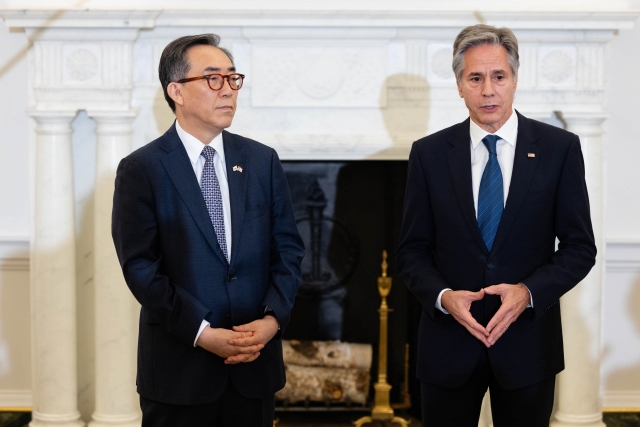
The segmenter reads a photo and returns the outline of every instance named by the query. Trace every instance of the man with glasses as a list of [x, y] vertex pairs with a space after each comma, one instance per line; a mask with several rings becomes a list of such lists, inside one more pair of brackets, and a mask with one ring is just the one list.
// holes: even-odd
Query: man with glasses
[[224, 130], [231, 125], [244, 75], [237, 73], [230, 53], [219, 46], [219, 37], [213, 33], [179, 38], [166, 47], [160, 59], [159, 75], [165, 97], [177, 120], [164, 135], [127, 156], [118, 167], [113, 209], [112, 235], [127, 284], [142, 306], [140, 315], [137, 384], [143, 415], [142, 426], [272, 426], [274, 411], [274, 393], [285, 385], [280, 334], [287, 324], [300, 280], [300, 263], [304, 255], [304, 247], [296, 227], [287, 183], [276, 151], [262, 144]]

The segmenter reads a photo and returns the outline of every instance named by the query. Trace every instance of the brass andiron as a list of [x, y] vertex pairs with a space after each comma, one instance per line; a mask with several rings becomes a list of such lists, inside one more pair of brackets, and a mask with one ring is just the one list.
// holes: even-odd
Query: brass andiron
[[411, 408], [411, 398], [409, 388], [409, 357], [410, 359], [409, 350], [409, 345], [408, 342], [405, 346], [405, 355], [404, 374], [404, 378], [403, 389], [401, 394], [403, 397], [403, 402], [394, 404], [391, 405], [394, 410], [403, 409], [407, 409]]
[[392, 387], [387, 381], [387, 363], [388, 323], [388, 313], [392, 311], [388, 306], [386, 300], [392, 285], [392, 278], [387, 277], [387, 253], [385, 249], [382, 255], [382, 276], [378, 278], [378, 290], [382, 299], [381, 305], [379, 309], [380, 317], [380, 329], [378, 367], [378, 380], [374, 386], [375, 392], [375, 404], [370, 416], [365, 416], [354, 422], [355, 426], [359, 427], [367, 423], [372, 423], [375, 421], [391, 421], [391, 423], [397, 423], [405, 427], [411, 422], [394, 415], [394, 411], [390, 404], [390, 391]]

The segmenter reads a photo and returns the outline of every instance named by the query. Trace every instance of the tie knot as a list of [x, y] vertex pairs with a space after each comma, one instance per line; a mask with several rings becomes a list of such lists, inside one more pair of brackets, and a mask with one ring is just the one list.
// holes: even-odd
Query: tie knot
[[490, 154], [497, 155], [496, 147], [497, 141], [501, 138], [497, 135], [493, 135], [489, 134], [482, 139], [482, 141], [487, 148]]
[[216, 151], [212, 146], [206, 145], [203, 149], [201, 153], [201, 155], [206, 159], [204, 160], [208, 161], [212, 162]]

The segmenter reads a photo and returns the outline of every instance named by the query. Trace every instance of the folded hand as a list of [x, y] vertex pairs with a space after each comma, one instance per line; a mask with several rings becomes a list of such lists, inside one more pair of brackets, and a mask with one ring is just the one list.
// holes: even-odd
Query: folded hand
[[254, 360], [260, 355], [259, 351], [265, 346], [261, 342], [243, 346], [230, 344], [231, 340], [242, 338], [242, 332], [238, 332], [222, 328], [215, 328], [205, 327], [197, 340], [196, 345], [225, 359], [225, 363], [229, 363], [250, 362]]
[[492, 345], [506, 332], [508, 328], [522, 313], [530, 303], [531, 296], [527, 287], [521, 284], [506, 284], [502, 284], [490, 286], [484, 289], [485, 293], [489, 295], [500, 295], [502, 304], [487, 325], [486, 329], [490, 334], [488, 338], [489, 345]]
[[[444, 308], [475, 337], [488, 347], [494, 345], [501, 336], [506, 332], [508, 328], [522, 313], [530, 303], [531, 298], [528, 290], [523, 284], [506, 284], [502, 283], [482, 289], [478, 292], [460, 291], [447, 291], [442, 294], [441, 303]], [[500, 295], [502, 303], [500, 307], [488, 324], [486, 328], [479, 324], [471, 315], [470, 310], [471, 302], [483, 299], [485, 295]]]
[[479, 292], [459, 291], [448, 290], [443, 293], [441, 299], [441, 305], [451, 315], [475, 337], [488, 347], [491, 345], [487, 339], [490, 334], [487, 330], [474, 319], [470, 312], [471, 302], [484, 299], [485, 292], [482, 288]]
[[[254, 348], [254, 346], [261, 346], [262, 349], [278, 332], [279, 324], [275, 317], [266, 315], [263, 319], [259, 319], [244, 325], [234, 326], [233, 331], [239, 334], [231, 338], [228, 342], [232, 346], [240, 348]], [[254, 358], [245, 358], [243, 354], [239, 354], [236, 356], [231, 356], [226, 359], [225, 363], [251, 362], [257, 358], [257, 354]]]

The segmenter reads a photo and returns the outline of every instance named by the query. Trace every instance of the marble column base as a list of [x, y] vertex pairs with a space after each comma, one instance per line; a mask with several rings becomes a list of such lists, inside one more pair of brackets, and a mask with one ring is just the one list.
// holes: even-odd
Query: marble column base
[[490, 393], [491, 392], [487, 391], [483, 400], [482, 404], [480, 417], [478, 427], [493, 427], [492, 415], [491, 408], [490, 397]]
[[32, 420], [29, 424], [29, 427], [84, 427], [85, 423], [80, 420], [80, 413], [76, 412], [71, 414], [58, 414], [54, 415], [50, 414], [42, 414], [35, 411], [32, 414]]
[[141, 427], [141, 418], [140, 414], [136, 412], [132, 414], [118, 415], [104, 415], [96, 413], [92, 414], [92, 421], [88, 425], [88, 427], [111, 427], [115, 426], [122, 427]]
[[583, 427], [606, 427], [605, 423], [602, 420], [602, 413], [597, 413], [589, 415], [582, 415], [560, 414], [556, 413], [553, 420], [550, 424], [550, 427], [574, 427], [578, 426]]

